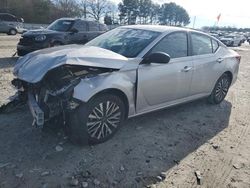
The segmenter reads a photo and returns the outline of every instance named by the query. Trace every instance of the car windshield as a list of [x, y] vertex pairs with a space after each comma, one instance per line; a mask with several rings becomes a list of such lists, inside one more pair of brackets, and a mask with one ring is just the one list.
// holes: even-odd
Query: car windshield
[[57, 31], [65, 32], [69, 30], [72, 26], [74, 24], [74, 20], [57, 20], [51, 24], [47, 27], [47, 29]]
[[112, 30], [94, 39], [86, 44], [88, 46], [94, 46], [110, 50], [114, 52], [122, 55], [128, 58], [132, 58], [135, 57], [147, 46], [158, 36], [161, 35], [159, 34], [161, 33], [152, 31], [137, 29], [122, 28], [119, 28]]

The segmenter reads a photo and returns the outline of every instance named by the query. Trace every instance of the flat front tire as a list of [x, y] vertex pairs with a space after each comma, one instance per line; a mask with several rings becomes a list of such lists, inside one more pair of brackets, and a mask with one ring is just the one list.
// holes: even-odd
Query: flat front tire
[[226, 96], [228, 91], [231, 84], [231, 79], [229, 75], [225, 73], [218, 79], [218, 81], [216, 83], [214, 88], [211, 94], [208, 98], [209, 103], [214, 104], [218, 104], [222, 102]]
[[75, 143], [80, 144], [86, 144], [87, 141], [90, 144], [98, 144], [104, 142], [109, 139], [115, 134], [122, 124], [125, 118], [125, 106], [123, 101], [117, 96], [109, 94], [103, 94], [105, 95], [98, 96], [92, 99], [87, 103], [81, 105], [76, 111], [70, 119], [71, 119], [68, 126], [71, 140]]

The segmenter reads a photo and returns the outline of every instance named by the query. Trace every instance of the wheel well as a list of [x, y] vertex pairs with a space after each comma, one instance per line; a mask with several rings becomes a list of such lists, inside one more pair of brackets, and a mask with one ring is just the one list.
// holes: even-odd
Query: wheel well
[[18, 31], [14, 28], [10, 28], [9, 31], [13, 30]]
[[88, 100], [92, 100], [91, 99], [97, 97], [101, 95], [107, 94], [111, 94], [117, 96], [124, 102], [125, 108], [126, 110], [125, 115], [126, 119], [128, 117], [129, 105], [128, 99], [124, 92], [122, 92], [122, 91], [118, 89], [110, 88], [111, 89], [106, 89], [102, 91], [101, 91], [93, 96], [91, 97], [92, 98]]
[[233, 79], [233, 74], [229, 71], [228, 71], [223, 74], [227, 74], [230, 78], [231, 83]]

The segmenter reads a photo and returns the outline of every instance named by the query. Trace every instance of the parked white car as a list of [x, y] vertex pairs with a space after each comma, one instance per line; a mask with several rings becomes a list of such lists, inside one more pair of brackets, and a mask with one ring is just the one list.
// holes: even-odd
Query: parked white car
[[25, 21], [21, 18], [17, 18], [16, 16], [6, 13], [0, 13], [0, 33], [5, 33], [9, 35], [16, 35], [18, 33], [23, 33], [25, 31], [23, 27], [23, 22]]

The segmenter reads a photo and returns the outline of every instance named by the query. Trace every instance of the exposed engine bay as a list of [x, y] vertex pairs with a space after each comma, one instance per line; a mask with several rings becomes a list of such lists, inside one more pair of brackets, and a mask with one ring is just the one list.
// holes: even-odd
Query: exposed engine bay
[[13, 79], [12, 83], [18, 91], [18, 95], [16, 100], [23, 103], [27, 101], [32, 113], [34, 120], [33, 124], [42, 127], [45, 123], [54, 118], [58, 117], [65, 122], [65, 112], [74, 110], [80, 105], [80, 101], [72, 98], [74, 87], [79, 84], [81, 80], [96, 76], [104, 73], [111, 72], [115, 71], [115, 69], [105, 68], [97, 68], [84, 66], [74, 65], [63, 65], [49, 71], [40, 82], [34, 84], [23, 81], [18, 79]]

